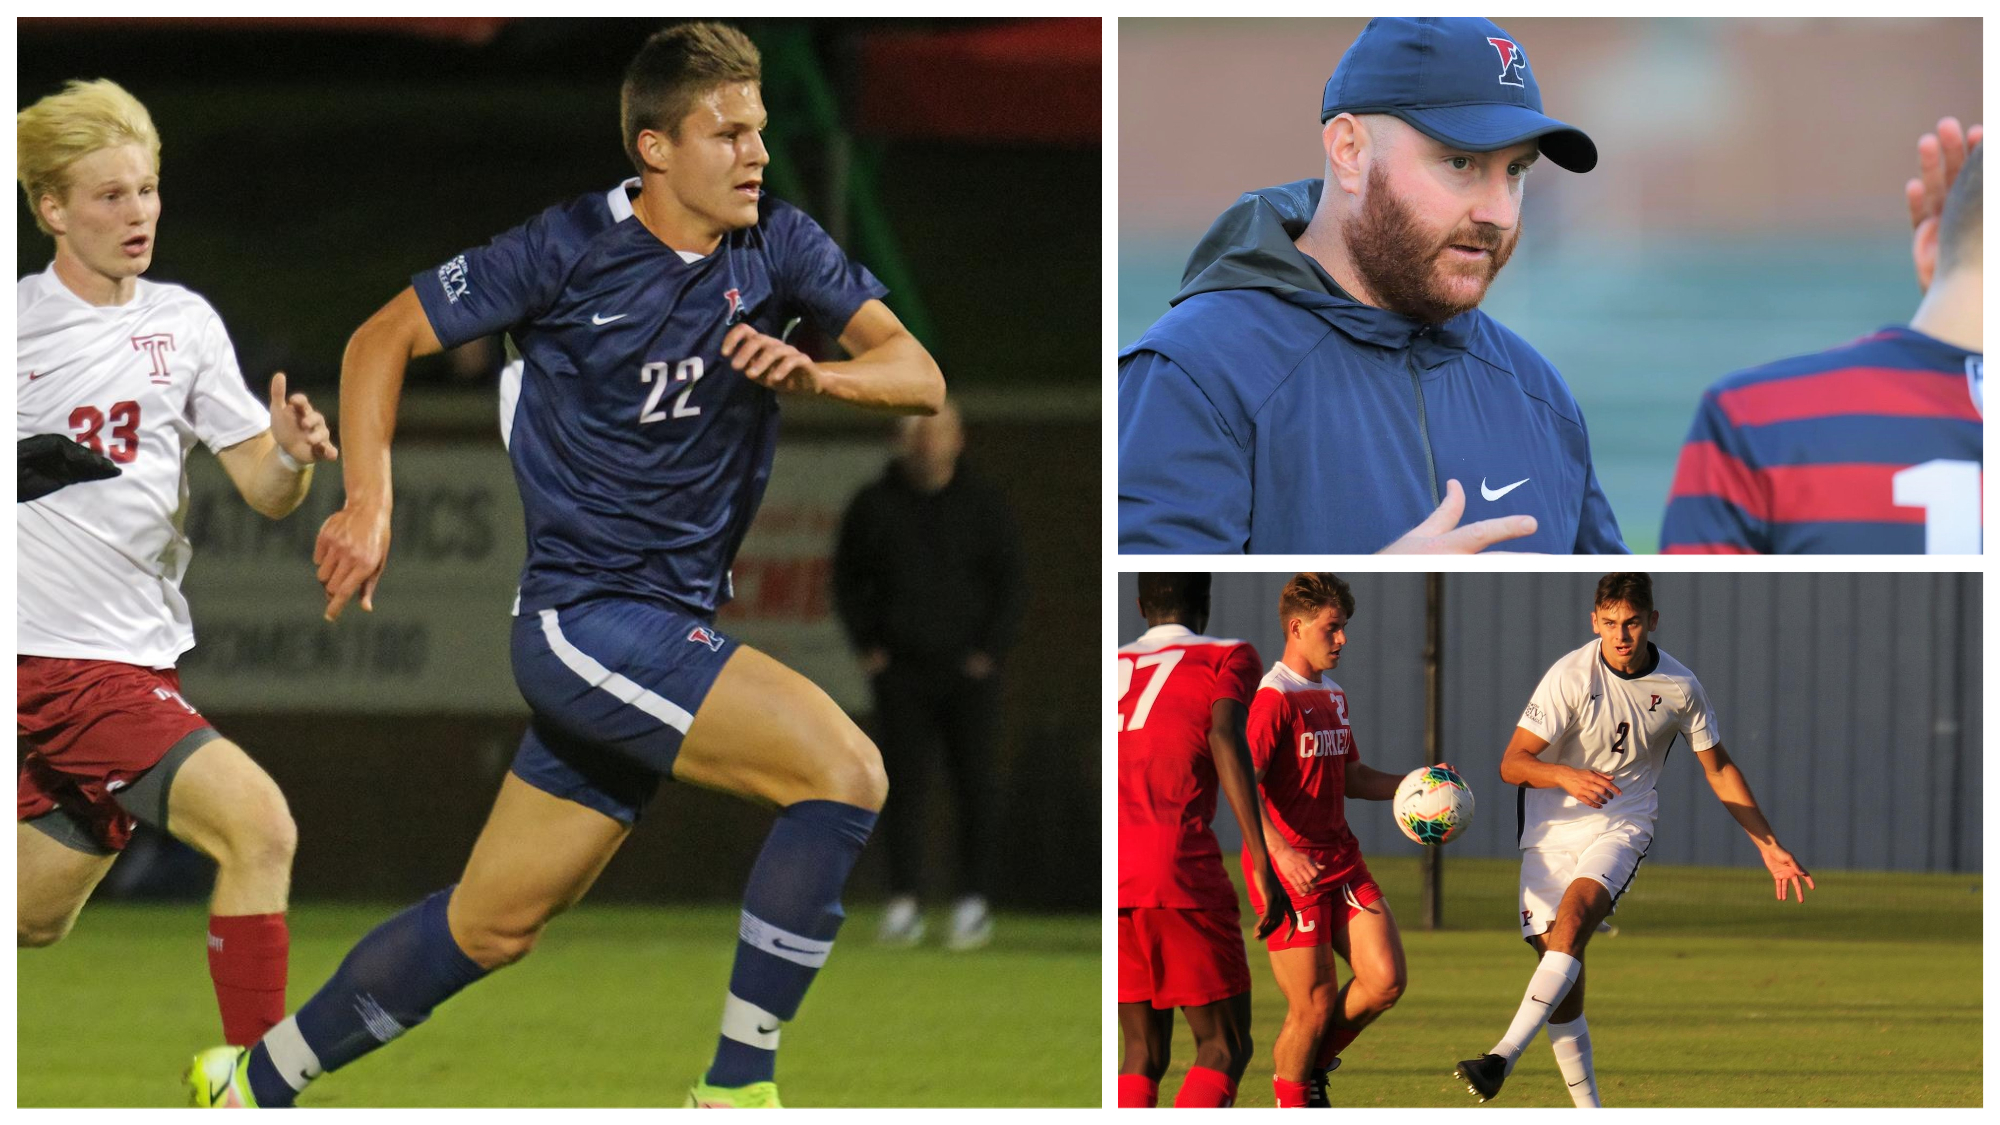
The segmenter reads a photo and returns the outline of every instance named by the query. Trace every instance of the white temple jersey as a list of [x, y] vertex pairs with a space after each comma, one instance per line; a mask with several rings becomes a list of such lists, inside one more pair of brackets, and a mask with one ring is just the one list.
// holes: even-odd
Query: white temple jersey
[[157, 668], [169, 667], [195, 643], [188, 608], [179, 588], [192, 551], [181, 529], [187, 494], [183, 460], [197, 439], [217, 452], [267, 431], [270, 411], [245, 386], [230, 340], [217, 314], [205, 300], [180, 286], [139, 280], [132, 300], [121, 306], [93, 307], [65, 287], [51, 269], [19, 280], [17, 291], [17, 439], [45, 433], [65, 434], [106, 455], [123, 470], [119, 477], [70, 485], [31, 503], [18, 503], [17, 652], [22, 655], [110, 660]]
[[1629, 677], [1609, 667], [1602, 658], [1600, 640], [1594, 639], [1561, 658], [1545, 674], [1517, 724], [1550, 742], [1539, 756], [1541, 761], [1607, 773], [1621, 793], [1596, 810], [1557, 788], [1520, 788], [1519, 811], [1520, 848], [1580, 848], [1618, 823], [1635, 822], [1650, 834], [1657, 811], [1656, 783], [1673, 740], [1684, 734], [1695, 752], [1706, 752], [1721, 741], [1718, 725], [1700, 683], [1684, 665], [1649, 642], [1653, 669]]

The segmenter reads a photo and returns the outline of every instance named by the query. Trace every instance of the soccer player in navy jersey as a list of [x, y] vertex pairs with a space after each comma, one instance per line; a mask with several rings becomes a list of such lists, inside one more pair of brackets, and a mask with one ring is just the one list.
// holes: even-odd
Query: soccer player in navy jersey
[[1907, 326], [1896, 325], [1825, 352], [1783, 360], [1728, 376], [1706, 391], [1677, 464], [1660, 539], [1663, 553], [1981, 553], [1983, 536], [1982, 144], [1980, 127], [1965, 131], [1948, 117], [1918, 143], [1923, 177], [1905, 188], [1916, 226], [1912, 252], [1924, 298]]
[[[341, 434], [349, 455], [345, 505], [324, 524], [314, 555], [332, 621], [355, 596], [369, 610], [387, 558], [391, 526], [390, 437], [407, 360], [505, 330], [524, 360], [505, 431], [524, 505], [528, 543], [513, 631], [513, 670], [535, 717], [460, 880], [365, 935], [318, 994], [248, 1051], [204, 1051], [190, 1076], [197, 1104], [288, 1105], [314, 1076], [341, 1067], [426, 1019], [438, 1004], [489, 972], [525, 957], [550, 919], [580, 899], [623, 841], [663, 776], [741, 795], [780, 810], [748, 882], [716, 1054], [686, 1104], [705, 1107], [777, 1106], [774, 1063], [782, 1023], [792, 1018], [842, 924], [841, 890], [887, 794], [878, 751], [829, 696], [795, 672], [716, 630], [713, 615], [730, 596], [729, 566], [756, 509], [771, 467], [782, 391], [905, 413], [935, 413], [945, 389], [934, 361], [880, 300], [887, 291], [799, 210], [765, 197], [759, 55], [746, 36], [724, 25], [691, 22], [653, 35], [630, 66], [621, 92], [623, 136], [639, 177], [554, 208], [417, 278], [356, 332], [344, 357]], [[783, 341], [786, 323], [803, 315], [837, 338], [852, 360], [821, 364]]]

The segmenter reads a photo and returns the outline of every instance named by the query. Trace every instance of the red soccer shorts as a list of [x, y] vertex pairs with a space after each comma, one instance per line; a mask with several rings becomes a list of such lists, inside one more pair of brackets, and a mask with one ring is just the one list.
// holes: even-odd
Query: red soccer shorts
[[1238, 913], [1233, 903], [1227, 909], [1123, 908], [1119, 910], [1119, 1004], [1148, 1002], [1156, 1009], [1201, 1006], [1250, 991], [1248, 965]]
[[[1281, 924], [1265, 941], [1270, 951], [1332, 944], [1335, 932], [1344, 932], [1350, 919], [1383, 900], [1384, 896], [1358, 853], [1351, 866], [1340, 872], [1323, 872], [1313, 899], [1300, 904], [1296, 892], [1292, 895], [1297, 916], [1296, 926]], [[1255, 881], [1245, 872], [1253, 911], [1261, 915], [1263, 906]]]
[[136, 822], [111, 796], [151, 768], [182, 739], [211, 725], [180, 694], [177, 672], [108, 661], [22, 656], [17, 657], [17, 735], [27, 745], [19, 760], [17, 821], [26, 821], [62, 806], [84, 817], [100, 844], [115, 851], [126, 847]]

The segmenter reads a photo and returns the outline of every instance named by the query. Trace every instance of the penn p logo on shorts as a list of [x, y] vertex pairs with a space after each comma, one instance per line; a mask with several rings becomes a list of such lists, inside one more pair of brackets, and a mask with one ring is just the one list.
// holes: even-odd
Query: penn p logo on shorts
[[1498, 52], [1501, 68], [1498, 78], [1499, 84], [1520, 87], [1526, 87], [1522, 72], [1527, 66], [1525, 54], [1518, 45], [1510, 39], [1498, 37], [1488, 37], [1486, 41]]
[[714, 651], [719, 651], [724, 642], [724, 637], [705, 627], [697, 626], [691, 630], [687, 637], [687, 642], [704, 644]]

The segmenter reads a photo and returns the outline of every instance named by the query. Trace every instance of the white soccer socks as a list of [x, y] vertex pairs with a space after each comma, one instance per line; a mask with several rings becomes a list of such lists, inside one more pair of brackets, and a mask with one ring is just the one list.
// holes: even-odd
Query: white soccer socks
[[1568, 1023], [1550, 1023], [1547, 1028], [1550, 1045], [1576, 1108], [1600, 1108], [1587, 1023], [1582, 1015]]
[[1568, 954], [1551, 951], [1544, 954], [1532, 976], [1522, 1002], [1506, 1034], [1490, 1053], [1504, 1057], [1509, 1076], [1521, 1053], [1548, 1020], [1551, 1012], [1566, 996], [1580, 972], [1581, 962]]

